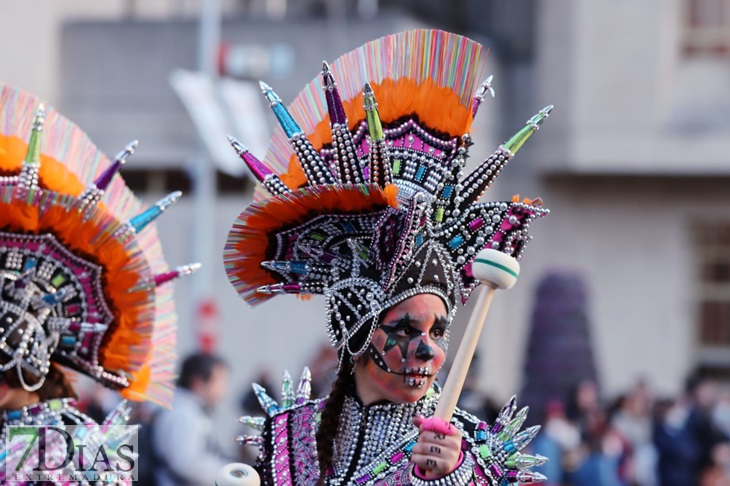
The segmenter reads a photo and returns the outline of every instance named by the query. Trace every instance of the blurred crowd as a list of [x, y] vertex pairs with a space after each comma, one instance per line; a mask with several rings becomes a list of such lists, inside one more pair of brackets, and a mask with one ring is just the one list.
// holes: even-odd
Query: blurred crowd
[[[564, 400], [551, 400], [540, 409], [530, 411], [533, 420], [539, 420], [543, 428], [530, 446], [531, 452], [543, 455], [550, 460], [539, 470], [548, 477], [546, 486], [730, 486], [730, 389], [725, 389], [715, 380], [700, 376], [693, 376], [687, 380], [684, 392], [681, 396], [669, 399], [657, 399], [646, 382], [640, 382], [612, 402], [602, 403], [596, 383], [587, 380], [577, 384], [572, 394]], [[492, 421], [498, 411], [486, 397], [480, 404], [473, 396], [479, 393], [471, 391], [463, 396], [469, 400], [461, 406]]]
[[[730, 390], [711, 378], [696, 375], [689, 378], [681, 396], [669, 399], [657, 398], [648, 383], [641, 381], [611, 402], [602, 402], [596, 382], [587, 380], [577, 384], [569, 397], [551, 400], [542, 406], [532, 405], [529, 418], [543, 427], [529, 447], [530, 453], [543, 455], [550, 460], [539, 469], [549, 478], [545, 486], [730, 486]], [[141, 408], [136, 411], [138, 423], [146, 425], [140, 432], [140, 447], [144, 457], [154, 457], [151, 466], [160, 476], [162, 468], [170, 472], [170, 464], [183, 476], [187, 473], [183, 466], [201, 461], [190, 461], [190, 455], [209, 458], [211, 475], [222, 463], [235, 459], [224, 455], [213, 443], [209, 414], [229, 387], [226, 364], [222, 360], [194, 355], [183, 362], [182, 385], [172, 412]], [[310, 360], [313, 396], [320, 397], [327, 395], [337, 367], [337, 356], [332, 348], [323, 345]], [[500, 407], [478, 390], [476, 374], [470, 374], [459, 402], [460, 407], [492, 423]], [[99, 388], [88, 399], [85, 409], [102, 417], [105, 410], [115, 406]], [[241, 414], [262, 415], [256, 395], [247, 384], [240, 399]], [[198, 446], [185, 448], [163, 447], [172, 455], [166, 459], [152, 450], [145, 454], [144, 447], [153, 448], [166, 440], [198, 442]], [[280, 382], [276, 372], [262, 371], [256, 379], [276, 399]], [[201, 424], [190, 437], [172, 437], [176, 418], [185, 423], [190, 432], [191, 421]], [[250, 463], [255, 461], [256, 447], [241, 447], [239, 460]], [[173, 482], [157, 480], [156, 484], [187, 484], [175, 474]]]

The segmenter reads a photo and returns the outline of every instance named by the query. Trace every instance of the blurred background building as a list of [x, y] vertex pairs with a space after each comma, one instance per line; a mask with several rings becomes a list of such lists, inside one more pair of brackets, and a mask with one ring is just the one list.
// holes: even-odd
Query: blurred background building
[[[261, 76], [288, 102], [319, 72], [322, 59], [331, 60], [370, 39], [409, 28], [434, 27], [462, 33], [491, 47], [486, 71], [494, 73], [497, 97], [481, 112], [472, 164], [489, 153], [540, 108], [552, 102], [556, 110], [486, 196], [491, 199], [509, 198], [513, 193], [542, 197], [553, 213], [531, 229], [535, 240], [529, 247], [518, 287], [497, 298], [480, 346], [479, 387], [500, 400], [521, 389], [538, 283], [550, 272], [565, 271], [579, 275], [585, 285], [587, 334], [593, 363], [571, 362], [570, 352], [553, 357], [569, 366], [589, 366], [605, 396], [613, 396], [644, 379], [659, 395], [677, 395], [690, 371], [700, 368], [716, 378], [730, 378], [730, 0], [450, 0], [220, 0], [222, 43], [211, 55], [221, 76], [235, 74], [244, 85]], [[323, 307], [286, 297], [253, 310], [241, 301], [226, 279], [220, 256], [229, 225], [252, 198], [252, 181], [225, 167], [215, 172], [214, 202], [202, 222], [191, 194], [210, 155], [199, 143], [195, 125], [169, 82], [174, 71], [199, 69], [199, 0], [5, 1], [2, 5], [0, 79], [39, 94], [84, 129], [106, 154], [115, 154], [129, 139], [140, 138], [140, 146], [123, 175], [137, 193], [151, 202], [167, 191], [180, 189], [189, 193], [159, 222], [169, 262], [203, 261], [207, 276], [197, 283], [198, 275], [177, 284], [181, 355], [198, 347], [202, 340], [231, 361], [236, 383], [226, 413], [235, 414], [238, 396], [262, 370], [298, 370], [313, 358], [324, 339]], [[275, 123], [261, 101], [250, 109], [257, 140], [236, 132], [245, 144], [259, 147]], [[195, 243], [202, 227], [209, 235], [208, 250]], [[222, 111], [224, 117], [244, 116], [234, 108]], [[469, 312], [463, 312], [457, 328], [466, 322]]]

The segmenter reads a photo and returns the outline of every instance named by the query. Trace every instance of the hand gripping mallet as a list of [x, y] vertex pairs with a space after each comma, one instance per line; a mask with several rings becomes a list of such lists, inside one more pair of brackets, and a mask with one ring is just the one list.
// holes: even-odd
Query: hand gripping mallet
[[492, 249], [483, 249], [477, 255], [472, 264], [472, 275], [484, 285], [477, 299], [476, 307], [471, 316], [453, 362], [435, 411], [434, 416], [448, 423], [452, 417], [477, 345], [495, 290], [511, 288], [515, 283], [519, 274], [520, 266], [516, 259], [502, 252]]
[[260, 486], [260, 478], [258, 474], [251, 466], [241, 463], [230, 463], [221, 468], [217, 474], [215, 480], [215, 486]]

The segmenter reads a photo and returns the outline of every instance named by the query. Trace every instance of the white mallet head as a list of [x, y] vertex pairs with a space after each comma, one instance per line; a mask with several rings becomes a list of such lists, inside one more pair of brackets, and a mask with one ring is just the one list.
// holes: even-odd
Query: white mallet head
[[499, 289], [509, 289], [514, 285], [519, 275], [520, 265], [516, 259], [500, 251], [492, 249], [484, 249], [477, 253], [475, 260], [472, 263], [472, 273], [475, 278], [484, 284]]
[[220, 469], [216, 476], [215, 481], [215, 486], [260, 486], [260, 478], [258, 474], [251, 466], [241, 463], [230, 463]]

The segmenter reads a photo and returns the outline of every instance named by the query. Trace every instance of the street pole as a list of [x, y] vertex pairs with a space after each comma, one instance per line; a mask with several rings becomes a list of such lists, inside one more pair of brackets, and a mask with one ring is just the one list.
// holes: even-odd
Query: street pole
[[[211, 352], [215, 346], [215, 330], [213, 326], [217, 307], [212, 290], [214, 269], [218, 266], [213, 241], [215, 226], [216, 168], [201, 138], [198, 142], [197, 152], [190, 170], [194, 197], [193, 248], [195, 259], [203, 263], [203, 269], [193, 280], [193, 297], [191, 301], [193, 308], [189, 314], [193, 320], [192, 330], [194, 342], [199, 350]], [[221, 0], [201, 0], [198, 42], [198, 70], [210, 80], [215, 90], [218, 78], [216, 55], [221, 36]]]

